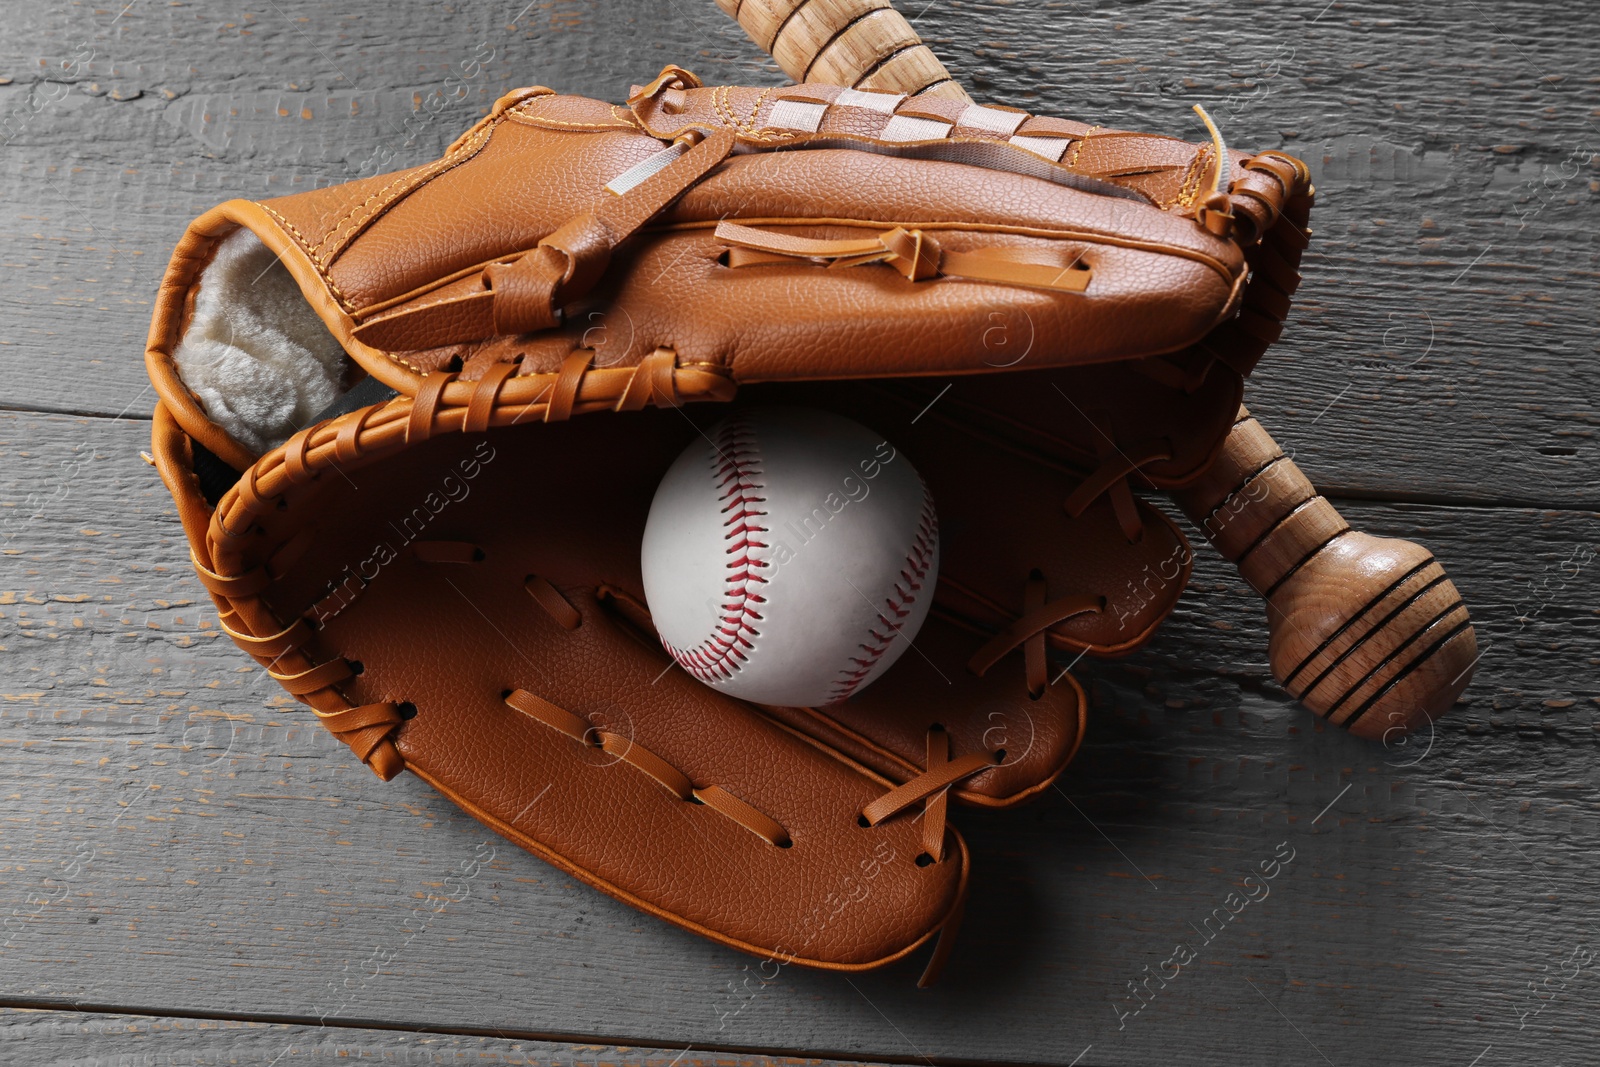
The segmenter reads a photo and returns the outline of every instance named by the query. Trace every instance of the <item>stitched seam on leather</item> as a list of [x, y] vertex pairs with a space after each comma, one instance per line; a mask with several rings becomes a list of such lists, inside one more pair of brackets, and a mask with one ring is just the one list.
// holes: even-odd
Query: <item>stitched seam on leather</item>
[[[408, 314], [429, 308], [467, 299], [474, 295], [481, 295], [482, 291], [476, 293], [463, 295], [457, 294], [445, 296], [429, 302], [412, 305], [403, 305], [405, 309], [403, 314]], [[387, 321], [383, 317], [375, 316], [362, 322], [363, 326], [375, 322]], [[395, 314], [392, 318], [400, 317], [400, 314]]]
[[1186, 171], [1177, 196], [1165, 206], [1174, 206], [1187, 207], [1191, 206], [1198, 189], [1205, 162], [1209, 154], [1209, 147], [1201, 146], [1196, 152]]
[[414, 184], [406, 191], [407, 195], [426, 184], [439, 174], [475, 154], [498, 124], [498, 120], [487, 125], [474, 137], [459, 148], [417, 172], [405, 173], [372, 194], [342, 217], [317, 245], [318, 253], [346, 231], [355, 229], [369, 221], [384, 207], [392, 205], [399, 197], [391, 198], [379, 207], [375, 207], [359, 218], [355, 216], [398, 186], [410, 182]]
[[727, 86], [720, 86], [712, 91], [712, 101], [718, 117], [725, 126], [735, 129], [737, 133], [752, 140], [767, 142], [792, 138], [796, 132], [788, 131], [767, 132], [774, 129], [769, 126], [757, 126], [756, 118], [769, 95], [773, 92], [773, 88], [766, 89], [759, 95], [748, 119], [740, 120], [733, 110]]
[[348, 314], [351, 310], [349, 302], [329, 273], [326, 267], [305, 236], [285, 217], [266, 203], [258, 202], [258, 206], [268, 213], [303, 250], [316, 268], [341, 308]]
[[756, 123], [757, 116], [774, 89], [769, 87], [759, 94], [751, 109], [749, 117], [741, 128], [743, 132], [755, 136], [759, 130]]
[[678, 650], [663, 638], [665, 650], [691, 675], [709, 683], [728, 679], [742, 666], [759, 632], [754, 625], [764, 618], [754, 606], [764, 604], [766, 599], [749, 588], [752, 583], [765, 585], [770, 579], [754, 572], [772, 567], [770, 561], [751, 559], [750, 551], [770, 546], [754, 537], [768, 532], [762, 521], [767, 517], [764, 496], [755, 495], [764, 491], [756, 434], [744, 416], [735, 416], [723, 424], [715, 442], [711, 465], [712, 477], [719, 483], [724, 513], [724, 540], [729, 542], [722, 616], [712, 634], [691, 650]]
[[1097, 124], [1089, 127], [1082, 136], [1075, 141], [1071, 160], [1064, 165], [1071, 169], [1076, 168], [1082, 150], [1088, 139], [1094, 135], [1102, 127]]
[[563, 129], [594, 130], [638, 130], [637, 126], [630, 123], [587, 123], [566, 121], [540, 116], [528, 116], [507, 112], [508, 117], [513, 121], [530, 126]]
[[759, 127], [744, 135], [751, 140], [762, 142], [776, 142], [788, 140], [793, 140], [810, 135], [800, 131], [767, 125]]
[[731, 104], [727, 99], [728, 93], [728, 86], [717, 86], [712, 93], [712, 101], [714, 109], [724, 125], [736, 129], [740, 129], [740, 124], [733, 112]]
[[[335, 230], [325, 237], [316, 246], [312, 246], [307, 237], [292, 223], [278, 211], [265, 202], [257, 202], [296, 242], [309, 257], [342, 309], [348, 314], [355, 314], [349, 299], [331, 277], [330, 269], [320, 250], [350, 217], [374, 198], [404, 179], [397, 179], [355, 208], [337, 224]], [[435, 177], [442, 164], [463, 161], [452, 155], [437, 161], [430, 169], [435, 172], [409, 175], [417, 179], [420, 185]], [[474, 142], [468, 142], [456, 155], [464, 156], [474, 154], [493, 127], [489, 126]], [[416, 368], [390, 354], [390, 358], [409, 367]]]
[[420, 365], [405, 359], [393, 352], [385, 351], [382, 353], [392, 361], [406, 368], [419, 376], [425, 373]]
[[375, 201], [380, 199], [393, 188], [404, 183], [410, 178], [425, 177], [426, 171], [422, 175], [412, 174], [402, 174], [370, 195], [365, 200], [354, 206], [343, 216], [339, 219], [317, 245], [317, 251], [319, 255], [324, 247], [341, 235], [345, 227], [356, 215]]
[[346, 222], [350, 222], [350, 229], [354, 229], [372, 218], [379, 211], [375, 209], [359, 219], [351, 220], [355, 213], [403, 182], [408, 181], [417, 182], [405, 195], [409, 195], [436, 178], [441, 173], [477, 154], [499, 123], [494, 122], [482, 127], [476, 136], [457, 149], [432, 163], [419, 173], [413, 174], [396, 179], [380, 189], [346, 214], [322, 240], [317, 249], [334, 239]]
[[[838, 703], [852, 695], [876, 666], [900, 632], [901, 621], [907, 617], [927, 579], [937, 541], [938, 523], [931, 496], [924, 485], [924, 498], [916, 534], [894, 588], [894, 595], [887, 598], [874, 626], [868, 628], [873, 642], [859, 645], [863, 655], [851, 658], [852, 667], [844, 668], [830, 695], [830, 703]], [[879, 627], [889, 632], [880, 634]]]
[[430, 279], [411, 290], [383, 300], [374, 302], [352, 313], [352, 317], [362, 324], [384, 316], [385, 312], [390, 312], [423, 297], [436, 295], [454, 283], [466, 278], [481, 274], [486, 267], [505, 258], [496, 257], [473, 264], [446, 275]]
[[742, 120], [738, 119], [732, 109], [731, 92], [724, 86], [720, 106], [726, 109], [728, 123], [740, 132], [754, 136], [757, 131], [756, 118], [765, 102], [774, 90], [770, 87], [763, 90], [757, 97], [748, 117]]

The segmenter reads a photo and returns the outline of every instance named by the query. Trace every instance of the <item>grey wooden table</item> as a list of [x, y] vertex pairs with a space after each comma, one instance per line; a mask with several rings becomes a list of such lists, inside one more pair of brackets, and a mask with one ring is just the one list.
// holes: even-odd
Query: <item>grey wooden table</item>
[[[1199, 138], [1188, 104], [1208, 104], [1237, 145], [1286, 148], [1311, 163], [1320, 192], [1306, 281], [1286, 338], [1251, 382], [1249, 401], [1346, 515], [1369, 531], [1421, 539], [1446, 561], [1473, 611], [1483, 652], [1476, 684], [1430, 739], [1384, 749], [1320, 728], [1270, 681], [1260, 603], [1205, 550], [1185, 605], [1148, 650], [1126, 662], [1081, 667], [1095, 704], [1089, 741], [1054, 793], [1015, 813], [957, 813], [976, 855], [970, 916], [944, 982], [918, 992], [911, 967], [851, 979], [788, 969], [769, 979], [746, 960], [601, 897], [488, 833], [409, 775], [383, 785], [221, 637], [155, 473], [141, 461], [152, 403], [140, 363], [151, 298], [171, 247], [187, 220], [221, 199], [282, 194], [430, 159], [507, 88], [534, 83], [615, 99], [671, 61], [717, 81], [776, 83], [781, 76], [707, 0], [587, 0], [206, 4], [6, 0], [0, 37], [0, 868], [0, 1063], [274, 1064], [278, 1062], [752, 1064], [793, 1056], [914, 1063], [1461, 1065], [1600, 1063], [1600, 910], [1593, 879], [1600, 828], [1593, 762], [1600, 719], [1600, 442], [1596, 442], [1600, 8], [1586, 0], [1284, 3], [907, 0], [904, 10], [980, 99]], [[1261, 860], [1292, 853], [1269, 892], [1216, 932], [1205, 922]], [[1182, 943], [1197, 957], [1146, 1003], [1129, 993]]]

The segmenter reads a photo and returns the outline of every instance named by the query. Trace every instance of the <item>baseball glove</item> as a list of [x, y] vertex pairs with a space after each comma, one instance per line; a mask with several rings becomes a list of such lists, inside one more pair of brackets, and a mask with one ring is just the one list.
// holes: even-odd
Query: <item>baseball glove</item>
[[[229, 201], [194, 221], [176, 249], [157, 303], [146, 358], [157, 391], [153, 451], [226, 632], [384, 780], [409, 769], [500, 834], [618, 899], [735, 948], [807, 966], [856, 971], [899, 960], [959, 920], [969, 852], [945, 819], [948, 800], [1007, 807], [1047, 789], [1073, 755], [1084, 731], [1084, 693], [1048, 653], [1121, 655], [1141, 646], [1171, 609], [1190, 572], [1185, 536], [1128, 485], [1179, 486], [1206, 468], [1234, 418], [1244, 376], [1278, 332], [1295, 285], [1311, 195], [1304, 166], [1288, 156], [1095, 128], [1005, 108], [825, 87], [710, 88], [673, 66], [618, 106], [531, 87], [506, 96], [436, 162], [402, 172], [262, 202]], [[654, 633], [640, 583], [639, 540], [655, 485], [676, 455], [739, 405], [769, 401], [827, 407], [870, 426], [910, 457], [939, 506], [942, 566], [933, 590], [910, 567], [909, 595], [934, 597], [913, 653], [844, 704], [813, 708], [752, 707], [674, 670]]]

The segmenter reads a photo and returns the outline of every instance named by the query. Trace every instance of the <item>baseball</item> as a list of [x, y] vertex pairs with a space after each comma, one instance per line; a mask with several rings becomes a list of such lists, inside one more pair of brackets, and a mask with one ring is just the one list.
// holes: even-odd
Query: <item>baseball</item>
[[694, 677], [735, 697], [770, 705], [817, 706], [841, 702], [885, 672], [910, 646], [928, 613], [937, 576], [939, 548], [935, 506], [918, 473], [893, 445], [860, 424], [835, 414], [800, 407], [744, 410], [720, 422], [681, 454], [665, 475], [654, 497], [643, 537], [642, 562], [644, 588], [654, 623], [669, 654]]

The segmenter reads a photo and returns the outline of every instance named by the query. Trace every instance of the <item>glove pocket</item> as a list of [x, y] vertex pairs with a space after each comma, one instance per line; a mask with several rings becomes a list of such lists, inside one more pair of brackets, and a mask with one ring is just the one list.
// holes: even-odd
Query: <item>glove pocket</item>
[[896, 783], [686, 676], [607, 609], [600, 591], [611, 583], [637, 588], [638, 538], [655, 482], [694, 430], [675, 412], [444, 434], [407, 446], [384, 435], [391, 422], [407, 423], [412, 401], [401, 399], [334, 420], [265, 455], [221, 500], [206, 535], [214, 554], [207, 572], [234, 584], [224, 621], [281, 683], [369, 762], [391, 745], [396, 765], [412, 771], [492, 829], [564, 871], [626, 903], [718, 942], [783, 963], [841, 970], [875, 968], [902, 958], [943, 930], [962, 905], [968, 868], [966, 845], [947, 828], [931, 852], [911, 804], [873, 820]]

